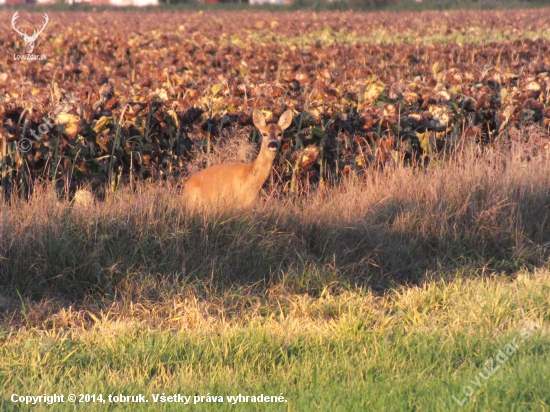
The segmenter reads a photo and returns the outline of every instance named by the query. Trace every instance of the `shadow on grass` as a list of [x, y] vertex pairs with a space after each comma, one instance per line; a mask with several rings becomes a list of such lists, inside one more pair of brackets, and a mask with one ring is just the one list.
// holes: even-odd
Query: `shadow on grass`
[[[547, 265], [550, 248], [550, 214], [545, 201], [547, 192], [521, 193], [521, 201], [512, 199], [491, 213], [491, 207], [478, 205], [485, 200], [471, 195], [461, 211], [443, 214], [439, 221], [425, 212], [425, 206], [412, 200], [408, 202], [388, 201], [365, 215], [348, 220], [328, 215], [321, 218], [307, 215], [307, 211], [276, 209], [232, 216], [228, 215], [211, 218], [185, 216], [181, 208], [171, 207], [161, 200], [156, 204], [141, 203], [115, 212], [101, 206], [100, 213], [59, 204], [30, 206], [19, 216], [8, 216], [7, 210], [2, 212], [2, 237], [0, 241], [0, 280], [6, 295], [16, 296], [17, 291], [23, 296], [39, 300], [48, 296], [74, 303], [89, 295], [114, 296], [131, 287], [139, 298], [144, 283], [154, 284], [156, 279], [168, 280], [175, 287], [192, 284], [203, 290], [223, 291], [233, 288], [249, 288], [260, 294], [277, 285], [292, 293], [306, 293], [314, 297], [329, 286], [347, 289], [365, 287], [382, 294], [390, 287], [421, 283], [427, 276], [448, 277], [460, 270], [476, 275], [484, 273], [513, 274], [517, 270]], [[160, 292], [153, 287], [147, 292], [151, 300]]]

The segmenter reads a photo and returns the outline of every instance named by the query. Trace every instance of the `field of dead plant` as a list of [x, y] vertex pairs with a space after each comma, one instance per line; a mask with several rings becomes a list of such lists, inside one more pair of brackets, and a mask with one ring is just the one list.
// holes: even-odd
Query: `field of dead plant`
[[[550, 330], [550, 9], [435, 13], [193, 12], [48, 12], [49, 22], [32, 51], [46, 60], [22, 60], [27, 45], [9, 26], [14, 10], [2, 9], [0, 17], [8, 27], [0, 37], [4, 51], [0, 63], [1, 176], [0, 237], [0, 410], [74, 410], [71, 393], [84, 411], [103, 404], [110, 410], [180, 410], [401, 411], [405, 410], [518, 411], [549, 410]], [[181, 180], [199, 169], [222, 162], [252, 160], [260, 139], [250, 116], [257, 106], [273, 121], [290, 107], [295, 115], [260, 199], [251, 211], [206, 216], [186, 214], [181, 205]], [[31, 31], [42, 26], [43, 14], [20, 10], [19, 29]], [[44, 399], [27, 406], [25, 396], [64, 395], [53, 407]], [[93, 202], [74, 202], [74, 192], [83, 186], [94, 194]]]
[[[289, 106], [295, 113], [293, 127], [289, 128], [270, 185], [291, 193], [351, 174], [360, 176], [389, 164], [419, 166], [444, 157], [465, 143], [478, 142], [480, 150], [500, 150], [522, 139], [531, 142], [526, 158], [548, 151], [550, 50], [550, 13], [545, 9], [524, 11], [429, 13], [381, 13], [369, 15], [358, 13], [269, 12], [109, 13], [50, 12], [50, 23], [38, 39], [33, 53], [48, 57], [43, 61], [18, 60], [27, 45], [14, 31], [5, 31], [1, 40], [5, 51], [0, 76], [0, 118], [7, 145], [3, 146], [1, 184], [5, 196], [14, 191], [26, 196], [36, 180], [54, 181], [61, 189], [72, 189], [90, 180], [96, 187], [108, 181], [115, 190], [122, 182], [180, 177], [200, 167], [234, 157], [246, 157], [246, 150], [233, 151], [235, 134], [245, 135], [247, 141], [258, 141], [252, 129], [251, 111], [256, 106], [275, 119]], [[22, 30], [41, 27], [43, 15], [21, 12], [18, 22]], [[10, 22], [11, 12], [1, 11], [2, 21]], [[534, 133], [522, 134], [525, 126], [539, 128]]]

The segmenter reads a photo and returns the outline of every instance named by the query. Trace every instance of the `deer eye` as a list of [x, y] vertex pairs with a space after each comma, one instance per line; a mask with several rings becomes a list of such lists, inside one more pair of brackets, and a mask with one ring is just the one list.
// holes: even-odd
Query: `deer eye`
[[278, 135], [278, 137], [282, 137], [283, 133], [281, 132], [279, 132]]
[[266, 137], [269, 135], [267, 133], [263, 133], [263, 136]]

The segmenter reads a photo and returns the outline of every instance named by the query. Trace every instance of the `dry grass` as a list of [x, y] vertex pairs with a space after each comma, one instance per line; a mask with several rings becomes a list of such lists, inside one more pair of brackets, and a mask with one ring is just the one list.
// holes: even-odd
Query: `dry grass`
[[232, 162], [252, 162], [257, 154], [254, 150], [256, 146], [250, 142], [250, 136], [252, 131], [250, 126], [237, 128], [235, 125], [230, 128], [223, 130], [220, 149], [215, 151], [211, 145], [210, 150], [201, 148], [195, 148], [195, 154], [192, 161], [187, 164], [187, 174], [191, 175], [207, 167], [217, 164]]
[[[426, 279], [449, 278], [459, 270], [472, 276], [496, 274], [512, 275], [522, 269], [547, 268], [550, 243], [550, 178], [547, 160], [540, 156], [524, 161], [524, 147], [515, 148], [505, 163], [466, 152], [459, 161], [433, 164], [425, 170], [398, 167], [368, 174], [366, 179], [351, 178], [336, 187], [312, 193], [293, 202], [288, 199], [262, 198], [250, 213], [209, 216], [187, 216], [182, 209], [177, 186], [169, 183], [139, 186], [136, 192], [124, 189], [100, 202], [74, 205], [58, 199], [50, 188], [38, 189], [29, 201], [0, 206], [0, 277], [3, 286], [0, 303], [3, 308], [19, 307], [19, 294], [27, 300], [29, 321], [39, 323], [63, 307], [83, 308], [94, 313], [108, 310], [108, 305], [123, 305], [117, 312], [124, 313], [131, 302], [133, 310], [172, 301], [173, 296], [224, 302], [218, 307], [236, 316], [249, 301], [266, 302], [272, 296], [306, 293], [318, 297], [325, 291], [340, 292], [362, 286], [379, 294], [396, 285], [420, 284]], [[4, 316], [8, 323], [23, 321], [16, 311], [6, 310]], [[236, 307], [230, 310], [232, 298]]]

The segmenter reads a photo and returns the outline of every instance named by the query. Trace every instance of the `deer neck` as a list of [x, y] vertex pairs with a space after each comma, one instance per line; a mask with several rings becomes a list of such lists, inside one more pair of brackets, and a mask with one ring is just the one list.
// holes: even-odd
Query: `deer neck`
[[265, 182], [269, 176], [271, 169], [276, 153], [269, 150], [266, 146], [262, 145], [261, 149], [257, 157], [252, 164], [251, 172], [251, 176], [252, 184], [256, 187], [260, 188]]

